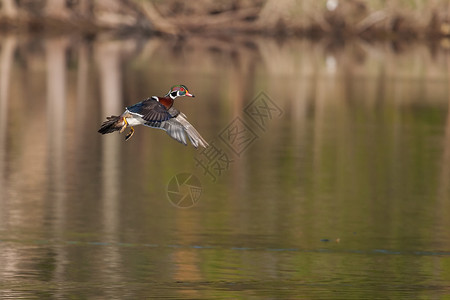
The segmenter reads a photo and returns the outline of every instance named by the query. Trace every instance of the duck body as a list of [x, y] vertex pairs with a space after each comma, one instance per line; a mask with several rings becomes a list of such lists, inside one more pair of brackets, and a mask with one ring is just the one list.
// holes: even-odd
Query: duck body
[[132, 128], [124, 139], [129, 140], [134, 133], [133, 126], [142, 125], [163, 130], [170, 136], [179, 142], [187, 146], [187, 138], [195, 148], [199, 146], [207, 148], [208, 144], [201, 136], [198, 132], [187, 120], [186, 116], [175, 108], [173, 106], [175, 98], [182, 96], [194, 97], [194, 95], [190, 94], [184, 85], [173, 86], [166, 96], [162, 97], [153, 96], [126, 108], [124, 112], [119, 116], [110, 116], [102, 125], [98, 132], [102, 134], [110, 133], [116, 131], [122, 132], [128, 127]]

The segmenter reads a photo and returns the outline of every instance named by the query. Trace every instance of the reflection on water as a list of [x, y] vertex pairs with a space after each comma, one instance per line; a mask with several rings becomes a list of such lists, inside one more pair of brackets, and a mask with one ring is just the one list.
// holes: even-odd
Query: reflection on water
[[[143, 298], [147, 297], [164, 298], [330, 298], [439, 298], [449, 294], [450, 220], [449, 194], [450, 164], [449, 56], [445, 51], [418, 44], [402, 48], [387, 45], [314, 43], [302, 40], [280, 41], [262, 39], [233, 41], [190, 39], [181, 41], [100, 39], [94, 42], [65, 37], [42, 39], [9, 37], [0, 37], [0, 294], [2, 298]], [[237, 117], [251, 126], [257, 138], [240, 156], [229, 152], [234, 162], [213, 181], [195, 164], [199, 151], [176, 143], [161, 131], [138, 127], [132, 139], [125, 143], [123, 135], [98, 135], [97, 130], [104, 117], [151, 95], [163, 95], [172, 84], [185, 83], [197, 97], [193, 100], [179, 100], [176, 104], [208, 141], [219, 141], [220, 133]], [[191, 209], [177, 209], [167, 200], [166, 187], [171, 178], [181, 172], [195, 173], [204, 188], [199, 202]], [[243, 110], [263, 90], [284, 114], [270, 120], [264, 128], [257, 127]]]

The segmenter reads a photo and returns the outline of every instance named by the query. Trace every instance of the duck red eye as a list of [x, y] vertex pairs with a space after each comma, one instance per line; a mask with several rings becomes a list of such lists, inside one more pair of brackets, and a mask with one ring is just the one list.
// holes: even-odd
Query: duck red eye
[[180, 91], [183, 92], [184, 90], [184, 88], [180, 88]]

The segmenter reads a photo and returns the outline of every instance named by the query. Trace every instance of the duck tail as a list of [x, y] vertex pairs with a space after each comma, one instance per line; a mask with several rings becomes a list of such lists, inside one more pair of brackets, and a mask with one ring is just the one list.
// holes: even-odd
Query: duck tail
[[111, 117], [107, 117], [107, 120], [103, 122], [98, 132], [102, 134], [112, 133], [112, 132], [121, 130], [124, 124], [124, 121], [122, 117], [118, 116], [109, 116]]

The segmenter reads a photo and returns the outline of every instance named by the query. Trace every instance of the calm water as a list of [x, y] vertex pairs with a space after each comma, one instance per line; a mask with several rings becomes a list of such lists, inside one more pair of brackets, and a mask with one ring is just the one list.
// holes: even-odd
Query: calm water
[[[369, 44], [361, 42], [337, 44], [302, 41], [191, 39], [181, 41], [161, 40], [115, 40], [105, 37], [89, 43], [77, 38], [0, 37], [0, 299], [163, 299], [450, 299], [450, 172], [449, 53], [444, 46]], [[185, 83], [197, 98], [179, 100], [176, 105], [212, 145], [206, 152], [178, 144], [161, 131], [138, 127], [131, 141], [124, 142], [124, 134], [98, 135], [98, 127], [107, 115], [121, 113], [125, 107], [152, 95], [164, 95], [172, 84]]]

